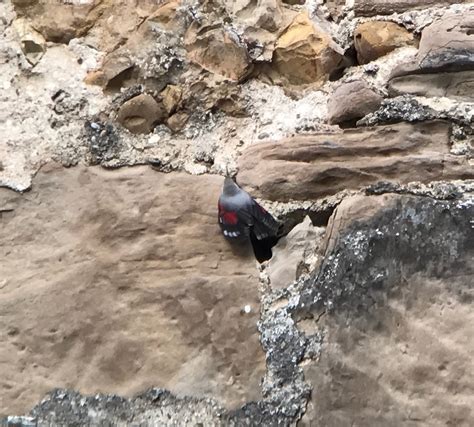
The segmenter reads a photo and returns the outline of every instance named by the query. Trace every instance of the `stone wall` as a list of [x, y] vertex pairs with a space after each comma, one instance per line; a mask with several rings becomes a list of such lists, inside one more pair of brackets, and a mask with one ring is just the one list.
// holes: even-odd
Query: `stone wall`
[[[0, 420], [7, 425], [274, 425], [333, 426], [368, 425], [470, 425], [474, 424], [472, 282], [474, 186], [473, 148], [474, 76], [474, 5], [468, 1], [327, 1], [319, 0], [201, 1], [79, 1], [7, 0], [0, 4]], [[217, 224], [217, 202], [225, 173], [230, 173], [281, 222], [283, 233], [270, 261], [258, 265], [247, 246], [235, 248], [224, 241]]]

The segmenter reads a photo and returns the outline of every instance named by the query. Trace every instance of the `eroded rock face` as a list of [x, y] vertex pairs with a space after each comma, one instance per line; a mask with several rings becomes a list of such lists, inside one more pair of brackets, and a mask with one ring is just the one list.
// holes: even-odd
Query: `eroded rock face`
[[232, 407], [260, 397], [259, 384], [264, 371], [264, 361], [256, 327], [259, 309], [258, 275], [251, 249], [244, 253], [235, 253], [221, 236], [216, 217], [216, 201], [220, 193], [223, 179], [217, 176], [197, 177], [179, 173], [161, 174], [144, 167], [111, 171], [96, 168], [48, 169], [38, 174], [32, 191], [24, 195], [0, 188], [1, 289], [0, 356], [2, 363], [0, 411], [4, 415], [26, 411], [49, 390], [61, 386], [91, 394], [105, 391], [128, 395], [156, 386], [166, 387], [179, 395], [214, 396], [225, 406]]
[[193, 23], [187, 31], [185, 39], [185, 44], [188, 51], [189, 59], [207, 70], [236, 81], [243, 79], [251, 71], [251, 61], [244, 43], [239, 39], [238, 35], [222, 27], [213, 25], [202, 26], [197, 23]]
[[336, 210], [328, 226], [324, 266], [303, 287], [300, 311], [295, 315], [305, 319], [312, 312], [313, 320], [301, 320], [300, 325], [308, 331], [312, 328], [326, 331], [320, 360], [306, 366], [305, 373], [317, 391], [313, 393], [306, 424], [336, 426], [354, 423], [362, 425], [469, 425], [472, 420], [474, 369], [471, 353], [474, 335], [472, 305], [472, 278], [474, 274], [471, 260], [474, 253], [474, 231], [469, 223], [474, 211], [472, 194], [456, 201], [442, 201], [424, 197], [391, 195], [373, 197], [358, 196], [346, 199]]
[[354, 10], [357, 16], [364, 16], [385, 15], [394, 13], [402, 13], [410, 9], [421, 9], [438, 5], [442, 6], [457, 3], [470, 3], [470, 0], [391, 0], [354, 0]]
[[321, 29], [316, 28], [305, 12], [297, 15], [291, 24], [278, 39], [275, 48], [273, 59], [273, 65], [275, 69], [288, 83], [293, 85], [312, 84], [321, 84], [328, 80], [329, 76], [344, 65], [344, 61], [342, 49]]
[[369, 21], [358, 25], [354, 33], [354, 42], [358, 60], [360, 64], [365, 64], [374, 60], [392, 51], [397, 48], [408, 45], [415, 44], [414, 36], [403, 27], [395, 23], [387, 21]]
[[469, 101], [473, 99], [474, 61], [474, 9], [471, 13], [461, 14], [447, 13], [441, 18], [423, 30], [416, 61], [399, 65], [393, 72], [389, 84], [389, 88], [392, 94], [407, 93], [426, 96], [446, 96]]
[[157, 102], [151, 95], [145, 94], [141, 94], [125, 102], [120, 108], [117, 115], [118, 122], [133, 133], [147, 133], [154, 129], [153, 127], [164, 120], [166, 116], [165, 107]]
[[373, 90], [363, 81], [359, 80], [341, 84], [333, 93], [328, 103], [328, 119], [330, 124], [342, 124], [355, 121], [378, 109], [384, 98]]
[[466, 158], [449, 154], [449, 124], [445, 122], [425, 122], [414, 124], [403, 123], [372, 128], [360, 128], [336, 134], [323, 134], [290, 138], [283, 141], [257, 144], [247, 149], [240, 159], [238, 179], [239, 183], [253, 194], [270, 200], [307, 200], [334, 194], [345, 189], [357, 189], [384, 180], [391, 180], [403, 183], [414, 181], [428, 182], [435, 180], [473, 177], [474, 173]]

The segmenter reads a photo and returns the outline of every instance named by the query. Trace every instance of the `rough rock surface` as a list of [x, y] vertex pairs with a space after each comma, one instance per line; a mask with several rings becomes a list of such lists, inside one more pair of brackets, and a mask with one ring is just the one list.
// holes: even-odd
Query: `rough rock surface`
[[411, 9], [420, 9], [440, 5], [445, 5], [459, 3], [470, 3], [472, 0], [394, 0], [354, 0], [354, 10], [356, 15], [364, 16], [385, 15], [395, 13], [401, 13]]
[[50, 390], [60, 386], [90, 394], [105, 390], [129, 396], [152, 386], [166, 387], [179, 395], [214, 396], [229, 408], [260, 397], [259, 384], [264, 371], [264, 361], [258, 338], [256, 323], [259, 310], [258, 277], [251, 251], [236, 257], [216, 227], [215, 205], [223, 180], [217, 176], [194, 177], [181, 173], [161, 174], [147, 167], [108, 171], [97, 168], [74, 168], [66, 170], [54, 166], [38, 173], [33, 191], [23, 195], [0, 188], [1, 255], [0, 259], [1, 281], [0, 357], [2, 374], [0, 381], [0, 411], [3, 415], [24, 412]]
[[236, 81], [243, 79], [251, 70], [251, 62], [245, 44], [240, 41], [237, 35], [220, 27], [216, 28], [216, 25], [201, 26], [197, 24], [191, 25], [186, 34], [185, 43], [188, 50], [190, 59], [205, 69]]
[[291, 85], [296, 85], [316, 83], [321, 85], [329, 78], [331, 74], [344, 66], [343, 50], [330, 38], [330, 36], [320, 29], [316, 28], [306, 13], [303, 13], [296, 16], [292, 23], [280, 36], [276, 44], [273, 59], [273, 66], [278, 73]]
[[149, 133], [154, 127], [165, 119], [165, 107], [160, 105], [151, 95], [145, 94], [141, 94], [125, 102], [119, 109], [117, 117], [118, 122], [133, 133]]
[[343, 124], [346, 122], [353, 122], [378, 109], [382, 102], [383, 98], [368, 86], [366, 82], [359, 80], [351, 82], [344, 83], [335, 89], [328, 103], [328, 119], [330, 124]]
[[[474, 120], [472, 97], [472, 5], [465, 1], [351, 0], [121, 1], [71, 1], [5, 0], [0, 2], [0, 188], [0, 198], [0, 402], [2, 415], [27, 414], [0, 419], [0, 424], [28, 427], [39, 425], [264, 425], [378, 425], [399, 426], [474, 425], [472, 379], [472, 251]], [[232, 252], [218, 232], [215, 203], [225, 173], [232, 174], [280, 220], [282, 237], [270, 263], [257, 264], [250, 253]], [[401, 46], [364, 65], [357, 65], [354, 34], [360, 24], [404, 28], [422, 43]], [[358, 103], [340, 90], [355, 81], [385, 98], [380, 105], [339, 125], [329, 123], [332, 112]], [[159, 120], [150, 119], [143, 133], [132, 133], [119, 124], [119, 113], [134, 100], [151, 96], [159, 106]]]
[[[312, 269], [317, 261], [313, 254], [317, 252], [316, 246], [318, 239], [316, 239], [324, 233], [324, 228], [313, 226], [310, 217], [306, 216], [304, 220], [293, 228], [287, 235], [280, 239], [278, 243], [273, 249], [273, 255], [266, 269], [271, 285], [273, 289], [282, 289], [287, 287], [294, 282], [304, 273]], [[309, 254], [314, 258], [310, 259]]]
[[336, 193], [345, 189], [358, 189], [377, 182], [388, 180], [403, 183], [414, 181], [429, 182], [434, 180], [474, 178], [474, 170], [470, 166], [466, 157], [449, 154], [449, 139], [450, 125], [445, 122], [427, 122], [415, 124], [400, 124], [350, 130], [339, 133], [295, 137], [280, 142], [267, 142], [255, 145], [247, 149], [240, 158], [238, 179], [240, 184], [255, 194], [265, 199], [286, 201], [291, 200], [310, 200]]
[[295, 311], [297, 317], [304, 319], [311, 315], [313, 319], [300, 321], [302, 328], [320, 331], [325, 337], [319, 360], [305, 367], [306, 378], [312, 382], [315, 391], [306, 416], [310, 425], [336, 426], [353, 424], [364, 425], [470, 425], [473, 419], [474, 366], [471, 354], [474, 335], [472, 306], [473, 296], [472, 278], [474, 274], [471, 260], [474, 253], [474, 230], [471, 223], [474, 212], [472, 193], [468, 198], [451, 201], [438, 201], [424, 197], [392, 195], [347, 198], [336, 210], [328, 226], [324, 261], [320, 270], [302, 285], [300, 305]]
[[441, 17], [423, 30], [418, 53], [414, 61], [399, 65], [393, 72], [389, 82], [389, 90], [396, 95], [404, 93], [426, 96], [445, 96], [473, 102], [474, 60], [474, 8], [470, 13], [462, 14], [446, 13]]
[[354, 43], [357, 53], [357, 57], [360, 64], [365, 64], [374, 60], [392, 51], [397, 48], [415, 43], [413, 35], [404, 28], [396, 23], [385, 21], [370, 21], [359, 24], [356, 28], [354, 34]]

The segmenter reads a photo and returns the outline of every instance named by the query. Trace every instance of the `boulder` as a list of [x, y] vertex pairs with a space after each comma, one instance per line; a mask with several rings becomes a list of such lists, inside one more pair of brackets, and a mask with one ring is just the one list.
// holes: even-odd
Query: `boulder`
[[188, 52], [189, 59], [203, 68], [211, 72], [225, 77], [231, 80], [239, 81], [246, 77], [251, 70], [252, 64], [246, 46], [240, 39], [238, 35], [223, 27], [214, 25], [200, 25], [195, 21], [187, 31], [185, 37], [185, 45]]
[[321, 85], [328, 80], [331, 75], [344, 67], [345, 63], [342, 49], [335, 43], [327, 33], [320, 28], [316, 28], [306, 12], [297, 15], [292, 22], [280, 36], [276, 43], [272, 64], [273, 69], [290, 85], [303, 85], [310, 84]]
[[347, 189], [357, 189], [381, 181], [390, 181], [404, 183], [415, 181], [427, 182], [444, 179], [465, 179], [474, 177], [474, 170], [469, 166], [467, 158], [450, 154], [450, 145], [449, 141], [450, 127], [449, 123], [438, 121], [409, 124], [404, 123], [368, 128], [350, 129], [340, 133], [330, 134], [320, 134], [292, 137], [282, 141], [257, 143], [245, 150], [239, 160], [238, 183], [253, 195], [266, 199], [283, 201], [292, 200], [312, 200], [331, 195]]
[[153, 130], [156, 125], [163, 122], [167, 116], [166, 113], [165, 108], [154, 99], [151, 95], [145, 94], [141, 94], [125, 102], [120, 108], [117, 114], [117, 121], [123, 126], [133, 133], [147, 133]]
[[[61, 386], [88, 394], [103, 392], [131, 395], [145, 390], [152, 386], [166, 388], [180, 396], [213, 397], [225, 407], [232, 408], [260, 398], [260, 381], [265, 369], [265, 361], [256, 327], [259, 313], [259, 278], [251, 248], [234, 249], [223, 237], [217, 223], [217, 202], [224, 178], [217, 176], [194, 176], [183, 173], [158, 173], [147, 167], [106, 170], [99, 167], [78, 167], [65, 169], [48, 164], [36, 175], [32, 191], [23, 195], [0, 187], [0, 272], [0, 309], [0, 358], [2, 362], [0, 414], [17, 414], [27, 411], [50, 390]], [[71, 425], [70, 421], [58, 424]]]
[[354, 42], [358, 60], [360, 64], [365, 64], [387, 54], [395, 49], [403, 46], [417, 44], [412, 34], [403, 27], [395, 23], [387, 21], [369, 21], [359, 24], [356, 28], [354, 34]]
[[474, 13], [458, 14], [448, 12], [423, 30], [420, 42], [419, 51], [414, 61], [400, 65], [392, 72], [389, 83], [389, 90], [392, 95], [406, 93], [427, 96], [446, 96], [469, 101], [473, 99], [473, 92], [472, 88], [474, 77], [474, 35], [472, 31], [474, 27]]
[[358, 80], [350, 82], [344, 83], [337, 87], [331, 96], [328, 103], [328, 119], [330, 124], [338, 124], [351, 123], [378, 109], [383, 99], [382, 96], [377, 93], [368, 86], [367, 83], [361, 80]]

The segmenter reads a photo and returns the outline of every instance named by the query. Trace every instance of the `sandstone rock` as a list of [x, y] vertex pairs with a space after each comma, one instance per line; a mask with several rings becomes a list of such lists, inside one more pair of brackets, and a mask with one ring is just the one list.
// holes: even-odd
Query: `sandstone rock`
[[166, 123], [169, 128], [174, 132], [178, 132], [184, 128], [186, 124], [189, 119], [189, 114], [185, 112], [177, 112], [168, 118]]
[[333, 20], [337, 22], [341, 17], [343, 12], [343, 8], [344, 8], [346, 4], [346, 0], [327, 0], [326, 5], [329, 11], [330, 15]]
[[273, 57], [273, 68], [291, 85], [315, 84], [319, 85], [327, 81], [331, 74], [344, 66], [344, 61], [342, 49], [322, 30], [314, 26], [307, 13], [302, 13], [297, 15], [291, 24], [281, 35], [277, 41]]
[[416, 43], [412, 34], [403, 27], [395, 23], [386, 21], [368, 21], [358, 25], [354, 33], [354, 41], [358, 60], [361, 65], [372, 61], [392, 51], [397, 48], [407, 45], [415, 44]]
[[271, 32], [276, 32], [281, 26], [283, 19], [283, 12], [280, 1], [276, 0], [259, 0], [255, 2], [248, 0], [233, 0], [229, 1], [225, 1], [227, 8], [231, 15], [235, 17], [239, 23], [244, 23], [249, 26], [255, 28], [259, 28]]
[[330, 195], [346, 189], [357, 189], [381, 181], [387, 180], [404, 183], [415, 181], [427, 182], [444, 179], [465, 179], [474, 177], [474, 172], [465, 157], [449, 155], [449, 137], [450, 127], [448, 123], [438, 121], [409, 124], [404, 123], [370, 128], [360, 128], [336, 134], [320, 134], [294, 137], [278, 142], [267, 142], [256, 144], [248, 148], [239, 159], [238, 182], [248, 191], [255, 196], [273, 200], [308, 200]]
[[386, 15], [394, 13], [402, 13], [412, 9], [421, 9], [438, 5], [440, 6], [458, 3], [470, 3], [472, 0], [394, 0], [354, 0], [354, 11], [357, 16], [363, 16]]
[[317, 237], [323, 235], [324, 228], [313, 227], [311, 219], [307, 216], [302, 223], [297, 225], [284, 237], [280, 239], [276, 246], [272, 247], [273, 257], [268, 262], [266, 269], [271, 285], [273, 289], [283, 289], [298, 279], [302, 272], [306, 272], [310, 267], [304, 265], [305, 253], [312, 253], [316, 252]]
[[125, 81], [131, 77], [134, 69], [134, 64], [127, 54], [116, 51], [105, 57], [104, 61], [101, 67], [97, 70], [89, 72], [85, 79], [86, 83], [100, 86], [105, 89], [113, 89], [117, 90], [123, 87]]
[[181, 88], [175, 85], [168, 85], [165, 90], [160, 93], [163, 98], [163, 104], [168, 114], [173, 114], [176, 109], [181, 101], [182, 93]]
[[33, 29], [28, 21], [23, 18], [21, 18], [14, 21], [13, 25], [19, 36], [23, 53], [30, 64], [35, 65], [38, 63], [46, 50], [46, 42], [42, 35]]
[[352, 82], [344, 83], [337, 87], [333, 93], [328, 103], [328, 115], [329, 123], [334, 124], [340, 124], [346, 122], [350, 122], [359, 119], [372, 112], [378, 109], [383, 99], [381, 96], [374, 91], [362, 80], [357, 80]]
[[472, 31], [474, 27], [474, 14], [462, 14], [446, 13], [442, 18], [434, 22], [423, 30], [416, 61], [400, 65], [392, 73], [389, 84], [389, 88], [392, 94], [408, 93], [429, 96], [447, 96], [472, 101], [473, 93], [472, 89], [474, 72], [474, 35]]
[[474, 234], [469, 222], [474, 213], [471, 194], [464, 200], [442, 201], [429, 198], [389, 194], [380, 196], [346, 198], [336, 210], [328, 225], [327, 246], [324, 263], [303, 286], [298, 325], [302, 329], [324, 332], [324, 340], [318, 360], [305, 365], [305, 376], [319, 392], [313, 394], [302, 424], [331, 426], [354, 425], [434, 425], [470, 425], [472, 418], [473, 392], [472, 339], [474, 339], [472, 301], [472, 257], [474, 253]]
[[141, 94], [125, 102], [120, 108], [117, 115], [118, 122], [133, 133], [147, 133], [151, 131], [156, 124], [163, 122], [166, 117], [166, 113], [164, 107], [159, 104], [151, 95], [145, 94]]
[[170, 31], [180, 31], [180, 29], [176, 28], [177, 20], [177, 10], [180, 5], [180, 1], [170, 1], [160, 6], [148, 19], [149, 23], [154, 23], [158, 25], [163, 29]]
[[189, 59], [209, 71], [228, 78], [235, 81], [239, 81], [246, 77], [251, 70], [252, 66], [245, 44], [241, 41], [237, 35], [222, 27], [213, 25], [202, 26], [193, 22], [186, 33], [185, 42]]
[[69, 3], [57, 2], [38, 2], [23, 1], [14, 3], [15, 9], [20, 18], [24, 16], [31, 19], [33, 28], [43, 35], [47, 41], [62, 43], [67, 43], [73, 38], [83, 36], [92, 27], [102, 11], [102, 7], [98, 7], [92, 2]]
[[142, 392], [152, 386], [168, 388], [179, 396], [212, 397], [229, 409], [260, 398], [259, 383], [265, 368], [265, 362], [256, 325], [259, 311], [258, 274], [251, 251], [238, 253], [223, 239], [217, 223], [216, 201], [221, 191], [223, 178], [216, 176], [193, 176], [181, 173], [162, 174], [145, 167], [114, 170], [79, 167], [66, 169], [48, 166], [37, 174], [32, 190], [24, 195], [0, 188], [0, 208], [9, 208], [0, 214], [0, 265], [1, 277], [0, 358], [2, 362], [0, 415], [25, 412], [48, 391], [61, 386], [92, 394], [100, 391], [128, 395]]
[[[436, 96], [439, 97], [447, 97], [464, 101], [472, 102], [474, 99], [474, 71], [462, 71], [460, 72], [446, 72], [434, 73], [412, 74], [409, 73], [405, 75], [392, 77], [389, 82], [389, 93], [393, 96], [408, 94], [430, 97]], [[400, 67], [397, 72], [403, 72]], [[417, 69], [412, 71], [418, 72]], [[407, 67], [404, 71], [408, 71]]]

